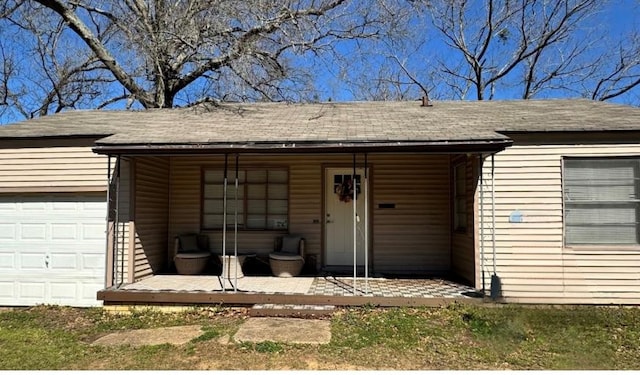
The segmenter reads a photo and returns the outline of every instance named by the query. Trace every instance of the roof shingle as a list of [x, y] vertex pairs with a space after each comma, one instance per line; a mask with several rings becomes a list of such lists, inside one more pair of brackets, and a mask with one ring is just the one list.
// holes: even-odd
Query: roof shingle
[[212, 106], [178, 109], [161, 109], [141, 111], [70, 111], [0, 127], [0, 138], [25, 138], [79, 136], [102, 136], [97, 145], [141, 145], [160, 144], [164, 145], [286, 143], [311, 143], [318, 144], [346, 142], [351, 143], [436, 142], [455, 142], [485, 140], [508, 140], [507, 136], [500, 133], [517, 132], [605, 131], [640, 131], [640, 108], [579, 99], [575, 100], [455, 101], [434, 102], [432, 106], [424, 107], [418, 102], [360, 102], [297, 104], [275, 103], [228, 103]]

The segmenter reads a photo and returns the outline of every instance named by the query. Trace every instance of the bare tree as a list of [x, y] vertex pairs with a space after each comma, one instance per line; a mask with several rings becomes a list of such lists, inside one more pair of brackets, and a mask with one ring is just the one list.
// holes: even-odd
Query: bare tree
[[469, 83], [475, 90], [475, 97], [479, 100], [494, 98], [496, 89], [505, 78], [525, 65], [521, 93], [523, 98], [528, 98], [546, 81], [556, 76], [560, 71], [569, 70], [565, 61], [571, 61], [580, 50], [575, 49], [571, 56], [547, 72], [541, 69], [541, 59], [558, 45], [563, 44], [574, 36], [580, 24], [596, 12], [601, 1], [595, 0], [562, 0], [550, 1], [528, 0], [517, 1], [501, 0], [486, 0], [484, 6], [478, 6], [478, 2], [463, 0], [432, 1], [430, 9], [433, 17], [433, 24], [444, 38], [447, 45], [462, 55], [467, 69], [454, 70], [447, 64], [442, 64], [442, 71], [464, 84]]
[[590, 86], [585, 87], [585, 91], [593, 100], [609, 100], [620, 96], [640, 86], [640, 36], [637, 32], [626, 38], [608, 52], [602, 56], [602, 68], [595, 72], [594, 77]]
[[[104, 107], [119, 101], [135, 103], [144, 108], [163, 108], [215, 100], [305, 100], [313, 95], [313, 74], [300, 68], [295, 62], [296, 57], [337, 53], [335, 47], [338, 42], [375, 38], [388, 28], [388, 11], [400, 9], [392, 0], [384, 0], [384, 6], [359, 1], [339, 0], [240, 1], [232, 0], [120, 0], [116, 1], [80, 0], [8, 0], [3, 7], [5, 16], [2, 22], [31, 36], [31, 51], [43, 75], [39, 79], [41, 95], [36, 106], [32, 101], [28, 107], [16, 99], [14, 106], [27, 117], [54, 112], [88, 103], [95, 107]], [[19, 85], [9, 85], [2, 93], [24, 98]]]
[[[628, 1], [602, 0], [412, 0], [411, 4], [418, 15], [412, 22], [425, 38], [412, 46], [397, 48], [393, 42], [379, 53], [389, 58], [381, 62], [380, 69], [388, 72], [387, 77], [394, 77], [393, 82], [403, 82], [404, 92], [395, 98], [425, 95], [426, 90], [431, 98], [468, 99], [520, 98], [581, 96], [599, 100], [609, 100], [630, 95], [640, 84], [640, 39], [629, 24], [615, 29], [624, 31], [620, 33], [610, 31], [619, 20], [608, 21], [604, 15], [611, 6], [627, 7], [630, 14], [639, 7]], [[368, 91], [365, 97], [375, 97], [375, 86]]]

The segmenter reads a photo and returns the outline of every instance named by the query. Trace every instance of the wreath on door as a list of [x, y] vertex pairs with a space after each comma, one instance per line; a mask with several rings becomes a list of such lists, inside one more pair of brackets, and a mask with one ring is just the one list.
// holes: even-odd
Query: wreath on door
[[[354, 192], [354, 188], [353, 179], [347, 179], [335, 187], [335, 192], [338, 196], [340, 201], [347, 203], [353, 201]], [[356, 200], [359, 193], [358, 188], [356, 191]]]

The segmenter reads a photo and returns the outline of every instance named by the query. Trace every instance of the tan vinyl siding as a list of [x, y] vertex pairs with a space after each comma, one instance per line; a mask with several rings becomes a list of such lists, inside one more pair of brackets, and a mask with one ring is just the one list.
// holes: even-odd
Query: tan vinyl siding
[[[506, 301], [529, 303], [638, 303], [640, 299], [640, 247], [563, 247], [562, 156], [619, 156], [640, 155], [640, 146], [629, 144], [581, 145], [515, 145], [495, 156], [495, 188], [496, 206], [495, 229], [497, 274], [501, 277], [503, 294]], [[490, 158], [484, 163], [485, 191], [484, 209], [485, 219], [485, 282], [488, 290], [492, 271], [490, 175]], [[509, 223], [509, 215], [516, 210], [520, 211], [524, 218], [523, 223]]]
[[[410, 155], [396, 156], [376, 155], [369, 158], [374, 163], [373, 177], [374, 181], [373, 192], [373, 219], [374, 269], [379, 272], [413, 273], [418, 272], [447, 272], [450, 268], [450, 178], [449, 157], [444, 155], [431, 156], [425, 155]], [[378, 209], [377, 203], [395, 203], [395, 209]]]
[[[370, 204], [372, 257], [375, 270], [381, 272], [413, 272], [428, 271], [447, 272], [450, 267], [449, 157], [444, 155], [437, 156], [419, 155], [369, 155], [371, 174], [371, 200]], [[242, 155], [239, 160], [240, 166], [265, 167], [284, 167], [289, 169], [289, 232], [305, 236], [307, 254], [315, 254], [320, 265], [323, 257], [323, 181], [324, 167], [351, 167], [352, 155], [307, 155], [303, 156], [257, 155]], [[186, 156], [171, 158], [170, 188], [171, 192], [169, 232], [166, 246], [172, 246], [174, 237], [179, 234], [200, 231], [201, 189], [202, 168], [223, 168], [224, 156]], [[284, 232], [272, 231], [241, 231], [238, 237], [238, 248], [243, 251], [250, 250], [262, 254], [272, 252], [274, 238]], [[212, 248], [219, 252], [222, 247], [222, 233], [218, 231], [206, 231], [210, 236]], [[227, 251], [233, 251], [233, 230], [227, 232]], [[233, 182], [233, 159], [230, 157], [229, 192], [231, 197]], [[396, 209], [377, 209], [378, 203], [396, 203]], [[362, 166], [363, 160], [361, 155], [357, 161]]]
[[46, 147], [31, 147], [13, 148], [5, 141], [0, 144], [0, 192], [48, 192], [89, 191], [106, 191], [107, 181], [107, 157], [93, 153], [90, 146]]
[[473, 212], [475, 211], [474, 196], [476, 190], [477, 178], [476, 179], [478, 160], [476, 156], [464, 158], [456, 157], [452, 157], [452, 167], [461, 162], [465, 163], [466, 170], [467, 220], [466, 231], [462, 232], [453, 231], [452, 235], [451, 262], [451, 271], [465, 280], [471, 283], [475, 282], [475, 272], [476, 264], [475, 243], [476, 239], [475, 235], [476, 229]]
[[154, 157], [140, 157], [136, 159], [134, 167], [135, 171], [135, 227], [135, 250], [133, 260], [135, 264], [134, 273], [134, 282], [157, 273], [167, 267], [168, 261], [167, 233], [168, 223], [169, 175], [169, 163], [168, 158]]

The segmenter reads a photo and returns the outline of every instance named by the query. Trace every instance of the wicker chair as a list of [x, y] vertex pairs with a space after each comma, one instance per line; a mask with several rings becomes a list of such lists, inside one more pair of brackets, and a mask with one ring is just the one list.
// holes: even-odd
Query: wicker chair
[[294, 277], [299, 275], [305, 262], [304, 259], [304, 238], [299, 236], [289, 235], [276, 238], [274, 244], [274, 252], [269, 254], [269, 262], [271, 270], [274, 276], [281, 277]]
[[176, 237], [174, 242], [175, 252], [174, 261], [176, 268], [178, 274], [185, 275], [196, 275], [202, 273], [205, 269], [211, 256], [209, 249], [209, 237], [205, 235], [195, 234], [184, 234]]

